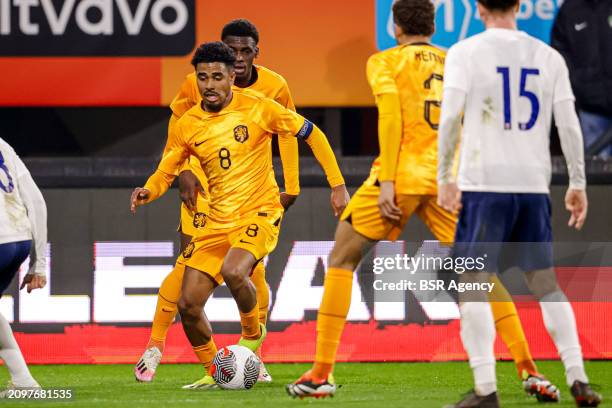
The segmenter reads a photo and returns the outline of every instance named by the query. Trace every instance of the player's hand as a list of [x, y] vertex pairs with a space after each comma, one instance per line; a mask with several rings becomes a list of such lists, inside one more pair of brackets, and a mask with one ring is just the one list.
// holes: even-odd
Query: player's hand
[[150, 190], [140, 187], [138, 187], [133, 190], [131, 197], [131, 204], [130, 208], [132, 213], [135, 214], [136, 212], [136, 207], [146, 204], [150, 194]]
[[27, 293], [31, 293], [35, 289], [40, 289], [45, 287], [47, 282], [45, 275], [39, 275], [27, 273], [29, 274], [26, 274], [20, 287], [20, 291], [27, 285]]
[[438, 195], [437, 202], [439, 206], [452, 213], [456, 213], [461, 210], [462, 206], [461, 201], [461, 192], [458, 188], [457, 183], [448, 183], [439, 185], [438, 190]]
[[395, 201], [395, 190], [393, 181], [382, 181], [380, 184], [380, 191], [378, 201], [378, 205], [382, 218], [394, 225], [399, 225], [402, 213]]
[[586, 193], [584, 190], [568, 189], [565, 198], [565, 204], [566, 208], [571, 214], [568, 222], [568, 226], [580, 230], [584, 224], [586, 220], [588, 209], [588, 201]]
[[185, 170], [179, 174], [179, 196], [181, 200], [187, 207], [191, 212], [196, 212], [197, 208], [197, 195], [200, 194], [205, 195], [205, 192], [200, 182], [196, 176], [189, 170]]
[[292, 195], [288, 194], [285, 192], [281, 192], [280, 195], [280, 202], [286, 212], [293, 204], [294, 204], [297, 199], [298, 195]]
[[336, 217], [340, 216], [348, 204], [349, 200], [350, 200], [350, 196], [344, 184], [337, 186], [332, 188], [331, 197], [331, 204], [333, 212]]

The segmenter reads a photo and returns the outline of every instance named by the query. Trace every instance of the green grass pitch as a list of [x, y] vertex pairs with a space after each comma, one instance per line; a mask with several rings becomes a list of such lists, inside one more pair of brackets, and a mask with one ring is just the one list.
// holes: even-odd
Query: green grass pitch
[[[180, 386], [198, 379], [203, 371], [198, 365], [162, 364], [153, 383], [147, 384], [136, 383], [132, 373], [133, 365], [69, 365], [31, 366], [32, 373], [45, 388], [72, 388], [75, 394], [73, 400], [61, 402], [44, 401], [5, 401], [0, 404], [7, 406], [27, 406], [44, 408], [59, 407], [166, 407], [233, 407], [248, 408], [271, 407], [387, 407], [439, 407], [455, 401], [471, 387], [471, 375], [467, 363], [349, 363], [337, 365], [335, 372], [337, 382], [343, 385], [333, 399], [320, 399], [291, 400], [285, 393], [284, 384], [294, 380], [309, 366], [305, 364], [271, 364], [267, 366], [275, 381], [270, 384], [258, 384], [250, 391], [233, 391], [215, 390], [203, 391], [181, 390]], [[497, 365], [499, 390], [503, 407], [535, 407], [539, 405], [533, 398], [527, 397], [520, 387], [513, 364], [505, 362]], [[559, 361], [538, 362], [539, 369], [560, 387], [562, 402], [553, 407], [570, 407], [575, 405], [564, 382], [563, 367]], [[587, 362], [586, 367], [592, 381], [601, 385], [604, 396], [612, 389], [612, 362]], [[7, 369], [0, 369], [0, 381], [8, 381]], [[609, 405], [604, 399], [604, 407]]]

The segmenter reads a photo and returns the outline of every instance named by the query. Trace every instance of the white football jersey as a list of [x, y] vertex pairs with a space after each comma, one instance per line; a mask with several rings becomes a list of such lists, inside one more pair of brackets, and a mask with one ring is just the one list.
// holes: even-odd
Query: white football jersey
[[479, 191], [529, 193], [548, 193], [551, 175], [551, 164], [549, 143], [553, 104], [561, 101], [574, 99], [567, 67], [561, 55], [547, 44], [520, 31], [501, 29], [490, 29], [451, 46], [446, 58], [444, 81], [444, 88], [454, 88], [467, 93], [460, 149], [460, 158], [457, 183], [461, 191]]
[[15, 242], [32, 239], [31, 222], [28, 216], [26, 207], [21, 197], [18, 180], [25, 174], [29, 173], [26, 167], [9, 144], [0, 138], [0, 244], [10, 242]]

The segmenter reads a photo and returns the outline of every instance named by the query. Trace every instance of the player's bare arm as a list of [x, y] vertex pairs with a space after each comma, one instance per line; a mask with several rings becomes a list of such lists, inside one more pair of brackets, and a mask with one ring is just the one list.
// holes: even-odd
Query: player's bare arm
[[196, 211], [197, 207], [197, 200], [198, 194], [206, 195], [204, 188], [196, 176], [189, 170], [184, 170], [179, 175], [179, 196], [182, 202], [187, 206], [190, 211]]
[[293, 204], [294, 204], [297, 199], [298, 195], [292, 195], [285, 192], [281, 192], [279, 197], [281, 204], [283, 207], [286, 212]]
[[331, 203], [334, 215], [334, 216], [338, 217], [341, 215], [348, 204], [350, 197], [345, 184], [341, 184], [332, 188], [331, 195]]
[[[571, 99], [565, 99], [557, 102], [553, 106], [553, 112], [563, 153], [565, 157], [567, 165], [569, 178], [569, 186], [565, 196], [565, 207], [570, 213], [570, 218], [567, 225], [580, 231], [586, 220], [588, 209], [588, 201], [586, 193], [586, 178], [585, 173], [583, 139], [579, 122], [574, 106], [574, 101]], [[557, 81], [564, 82], [568, 82], [568, 77], [567, 68], [561, 64]]]
[[20, 290], [21, 290], [27, 287], [27, 293], [31, 293], [35, 289], [41, 289], [45, 287], [47, 282], [46, 275], [32, 274], [28, 273], [24, 278], [20, 286]]
[[565, 198], [565, 207], [570, 213], [570, 218], [568, 222], [568, 227], [573, 227], [578, 230], [581, 230], [586, 220], [588, 209], [588, 200], [585, 190], [579, 190], [570, 188], [567, 191]]
[[395, 188], [393, 180], [380, 181], [380, 193], [379, 195], [378, 204], [382, 217], [393, 225], [399, 225], [402, 214], [400, 208], [397, 206], [395, 198]]
[[136, 212], [136, 208], [146, 204], [150, 195], [150, 191], [147, 189], [142, 187], [138, 187], [133, 190], [131, 195], [130, 204], [130, 209], [133, 214], [137, 213]]
[[457, 213], [461, 210], [462, 206], [461, 201], [461, 192], [455, 182], [450, 182], [445, 184], [439, 184], [438, 189], [438, 205], [439, 205], [446, 210], [453, 213]]

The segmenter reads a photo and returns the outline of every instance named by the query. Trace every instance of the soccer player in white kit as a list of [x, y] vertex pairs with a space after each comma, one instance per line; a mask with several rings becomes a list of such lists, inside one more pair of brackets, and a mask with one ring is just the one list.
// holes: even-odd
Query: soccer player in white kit
[[[465, 282], [489, 282], [489, 274], [497, 272], [499, 251], [503, 242], [528, 243], [520, 246], [514, 261], [525, 272], [528, 285], [540, 303], [545, 325], [555, 344], [565, 367], [567, 382], [578, 406], [598, 406], [602, 397], [588, 385], [572, 307], [558, 285], [553, 268], [549, 189], [551, 170], [549, 143], [551, 120], [553, 112], [568, 168], [570, 181], [564, 204], [571, 215], [568, 225], [580, 229], [585, 221], [587, 213], [582, 135], [574, 107], [574, 99], [565, 62], [559, 53], [544, 43], [517, 30], [516, 17], [520, 0], [478, 0], [477, 7], [487, 31], [455, 44], [448, 52], [445, 65], [442, 107], [439, 131], [438, 194], [439, 205], [451, 211], [460, 211], [454, 249], [456, 256], [477, 256], [485, 248], [488, 252], [487, 270], [466, 272], [459, 278]], [[451, 408], [498, 407], [494, 353], [495, 327], [486, 292], [471, 291], [467, 296], [461, 297], [461, 336], [475, 378], [475, 390]], [[461, 139], [457, 180], [453, 175], [453, 160], [460, 133]]]
[[[23, 262], [30, 256], [29, 269], [20, 288], [26, 287], [29, 294], [33, 289], [45, 287], [46, 281], [47, 210], [43, 197], [25, 166], [10, 145], [0, 138], [0, 297], [13, 279]], [[4, 316], [0, 315], [0, 356], [9, 370], [11, 378], [8, 389], [18, 389], [41, 388], [31, 375], [13, 335], [10, 325]], [[7, 389], [0, 393], [0, 398], [6, 397]]]

